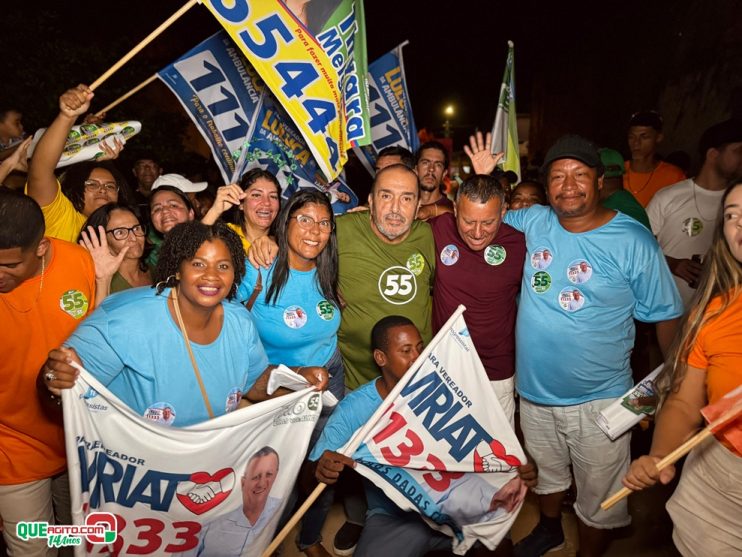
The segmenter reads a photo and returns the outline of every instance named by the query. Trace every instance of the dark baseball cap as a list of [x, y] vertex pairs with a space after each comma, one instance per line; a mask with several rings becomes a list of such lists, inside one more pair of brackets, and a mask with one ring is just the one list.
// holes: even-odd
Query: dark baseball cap
[[595, 145], [588, 140], [578, 135], [565, 135], [556, 141], [547, 152], [544, 162], [543, 171], [548, 170], [549, 165], [555, 161], [561, 159], [574, 159], [583, 163], [592, 168], [598, 169], [598, 175], [603, 175], [603, 169], [598, 151]]
[[706, 152], [711, 148], [719, 148], [726, 144], [733, 143], [742, 142], [742, 119], [736, 118], [732, 118], [716, 124], [708, 128], [702, 135], [699, 141], [699, 149], [702, 159], [705, 160]]

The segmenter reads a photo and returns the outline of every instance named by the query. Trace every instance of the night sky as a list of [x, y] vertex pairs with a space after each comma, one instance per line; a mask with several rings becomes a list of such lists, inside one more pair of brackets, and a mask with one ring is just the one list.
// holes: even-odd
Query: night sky
[[[365, 7], [369, 63], [406, 39], [411, 43], [404, 50], [408, 84], [417, 126], [441, 132], [444, 105], [455, 104], [454, 128], [456, 149], [473, 128], [488, 129], [492, 124], [509, 38], [515, 42], [516, 100], [519, 112], [535, 112], [543, 142], [569, 130], [584, 133], [603, 143], [624, 149], [625, 125], [632, 111], [657, 107], [667, 84], [691, 71], [703, 72], [712, 59], [741, 59], [742, 3], [736, 0], [694, 1], [626, 0], [622, 2], [499, 2], [487, 1], [439, 2], [366, 0]], [[91, 82], [184, 3], [178, 0], [131, 0], [106, 3], [81, 0], [69, 3], [31, 2], [16, 4], [4, 14], [4, 31], [0, 37], [2, 73], [5, 103], [19, 103], [29, 129], [46, 125], [55, 114], [56, 98], [67, 88], [79, 82]], [[98, 90], [95, 108], [100, 108], [217, 30], [219, 26], [204, 6], [196, 6]], [[152, 91], [139, 93], [120, 108], [116, 117], [137, 119], [137, 103], [146, 102]], [[734, 108], [727, 106], [701, 107], [711, 119]]]

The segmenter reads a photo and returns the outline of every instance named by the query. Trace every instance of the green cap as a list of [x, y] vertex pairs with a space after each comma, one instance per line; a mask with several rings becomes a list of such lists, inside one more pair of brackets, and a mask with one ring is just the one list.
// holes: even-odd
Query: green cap
[[600, 159], [605, 169], [604, 176], [606, 178], [622, 177], [625, 173], [623, 156], [618, 151], [607, 148], [603, 148], [599, 150]]

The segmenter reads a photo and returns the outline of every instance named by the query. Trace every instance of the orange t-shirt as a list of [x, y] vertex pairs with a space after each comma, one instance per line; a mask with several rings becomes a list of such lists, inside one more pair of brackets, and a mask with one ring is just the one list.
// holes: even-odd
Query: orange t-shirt
[[59, 347], [94, 307], [95, 295], [95, 272], [92, 258], [83, 247], [50, 237], [51, 258], [43, 274], [25, 281], [10, 293], [0, 295], [0, 321], [3, 331], [0, 346], [0, 454], [0, 485], [20, 484], [50, 477], [64, 470], [66, 466], [64, 439], [61, 417], [49, 417], [41, 403], [36, 385], [37, 376], [51, 349]]
[[[703, 326], [691, 351], [688, 358], [688, 364], [693, 367], [706, 370], [707, 376], [706, 382], [708, 403], [712, 404], [737, 387], [742, 384], [742, 294], [741, 292], [724, 312]], [[708, 304], [707, 312], [716, 311], [721, 305], [721, 298], [717, 297]], [[735, 423], [726, 428], [742, 428], [742, 418], [738, 418]], [[724, 444], [738, 455], [742, 455], [727, 443]]]
[[686, 179], [686, 177], [681, 169], [671, 164], [660, 161], [657, 166], [652, 172], [640, 173], [631, 170], [630, 161], [625, 161], [625, 173], [623, 177], [623, 185], [624, 189], [632, 193], [642, 206], [646, 208], [652, 198], [656, 192], [665, 187]]

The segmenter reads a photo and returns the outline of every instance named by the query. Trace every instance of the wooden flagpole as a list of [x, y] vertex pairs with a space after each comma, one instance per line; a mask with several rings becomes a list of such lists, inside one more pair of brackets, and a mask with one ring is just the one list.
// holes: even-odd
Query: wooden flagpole
[[276, 551], [278, 547], [290, 532], [296, 525], [327, 486], [325, 483], [319, 483], [306, 500], [300, 507], [283, 528], [275, 537], [271, 543], [263, 553], [261, 557], [269, 557]]
[[188, 2], [184, 5], [169, 18], [143, 40], [110, 68], [91, 85], [89, 89], [94, 90], [98, 87], [153, 40], [194, 5], [198, 3], [198, 0], [188, 0]]
[[[709, 425], [666, 456], [657, 463], [657, 469], [660, 471], [677, 461], [706, 439], [729, 424], [742, 413], [742, 401], [739, 401], [717, 419], [710, 423]], [[601, 503], [601, 509], [607, 510], [634, 491], [624, 487]]]
[[105, 113], [133, 95], [148, 85], [152, 82], [157, 78], [157, 74], [154, 74], [134, 88], [111, 103], [96, 113], [96, 116], [101, 116]]

